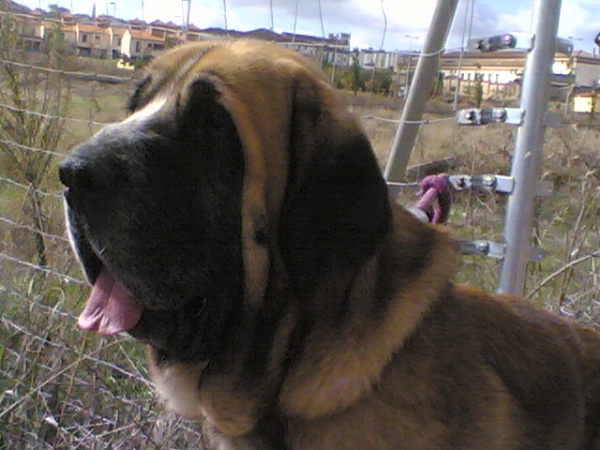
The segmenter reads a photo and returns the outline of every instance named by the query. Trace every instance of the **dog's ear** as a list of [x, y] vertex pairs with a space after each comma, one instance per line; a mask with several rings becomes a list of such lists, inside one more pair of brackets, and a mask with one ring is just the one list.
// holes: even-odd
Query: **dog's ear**
[[192, 133], [199, 131], [205, 132], [214, 132], [232, 126], [232, 118], [220, 102], [221, 93], [217, 85], [218, 81], [209, 76], [201, 76], [190, 82], [187, 88], [180, 96], [177, 103], [177, 123], [181, 132], [184, 136], [191, 132]]
[[138, 109], [143, 105], [143, 97], [146, 90], [151, 82], [151, 76], [146, 76], [142, 81], [138, 83], [134, 92], [129, 98], [126, 105], [126, 108], [129, 113], [132, 113]]
[[308, 80], [297, 82], [293, 107], [290, 143], [289, 147], [290, 159], [287, 191], [282, 212], [279, 234], [283, 259], [296, 289], [303, 295], [310, 295], [322, 276], [359, 267], [374, 253], [377, 245], [385, 236], [391, 225], [391, 209], [386, 185], [368, 140], [353, 117], [340, 106], [332, 91], [319, 80]]

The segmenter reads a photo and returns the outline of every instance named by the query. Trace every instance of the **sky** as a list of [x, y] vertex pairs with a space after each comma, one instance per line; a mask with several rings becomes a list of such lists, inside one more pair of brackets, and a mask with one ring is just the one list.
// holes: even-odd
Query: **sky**
[[[246, 31], [258, 28], [272, 28], [278, 32], [284, 31], [321, 36], [331, 33], [350, 32], [352, 47], [392, 50], [417, 50], [421, 48], [426, 36], [437, 0], [215, 0], [191, 0], [183, 2], [175, 0], [43, 0], [22, 0], [18, 2], [33, 8], [40, 7], [47, 10], [49, 4], [57, 4], [78, 13], [91, 14], [95, 2], [97, 14], [108, 14], [124, 19], [140, 18], [150, 22], [156, 19], [183, 24], [186, 15], [187, 5], [191, 3], [190, 22], [201, 28], [217, 27]], [[462, 46], [463, 36], [475, 38], [510, 32], [531, 32], [533, 12], [535, 0], [461, 0], [445, 49], [457, 49]], [[572, 38], [575, 48], [590, 52], [599, 50], [593, 42], [594, 38], [600, 31], [600, 0], [562, 0], [559, 37]], [[471, 23], [471, 4], [475, 6]]]

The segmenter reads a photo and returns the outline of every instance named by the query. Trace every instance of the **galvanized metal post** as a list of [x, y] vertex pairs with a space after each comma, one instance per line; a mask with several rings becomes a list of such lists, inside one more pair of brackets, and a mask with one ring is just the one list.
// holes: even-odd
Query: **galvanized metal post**
[[506, 253], [502, 267], [498, 289], [502, 293], [523, 294], [526, 274], [526, 266], [532, 257], [532, 229], [535, 200], [540, 172], [542, 149], [545, 126], [545, 116], [547, 112], [558, 25], [560, 16], [561, 0], [536, 0], [534, 5], [535, 17], [535, 26], [533, 48], [526, 61], [521, 97], [521, 107], [525, 112], [523, 125], [517, 130], [516, 145], [512, 164], [511, 175], [515, 181], [515, 189], [509, 197], [505, 219], [504, 236], [506, 247]]
[[439, 57], [447, 36], [458, 5], [458, 0], [438, 0], [429, 30], [419, 59], [401, 118], [384, 173], [386, 180], [392, 182], [403, 181], [412, 149], [419, 129], [426, 103], [430, 95], [437, 74]]

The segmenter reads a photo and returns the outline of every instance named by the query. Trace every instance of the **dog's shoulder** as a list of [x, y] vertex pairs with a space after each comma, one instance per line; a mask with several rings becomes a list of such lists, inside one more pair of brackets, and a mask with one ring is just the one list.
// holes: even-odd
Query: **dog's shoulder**
[[455, 286], [450, 295], [447, 308], [452, 313], [447, 317], [452, 319], [445, 327], [459, 327], [471, 336], [478, 351], [489, 365], [498, 373], [509, 390], [527, 409], [544, 410], [558, 410], [573, 402], [581, 388], [582, 379], [581, 366], [581, 348], [576, 326], [570, 322], [521, 298], [505, 295], [493, 296], [467, 286]]

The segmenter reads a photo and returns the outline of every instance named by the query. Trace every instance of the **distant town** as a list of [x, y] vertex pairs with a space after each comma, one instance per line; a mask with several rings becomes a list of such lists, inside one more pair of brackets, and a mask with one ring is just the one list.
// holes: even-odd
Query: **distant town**
[[116, 59], [123, 57], [135, 60], [156, 55], [171, 47], [186, 42], [194, 42], [203, 40], [233, 38], [250, 38], [271, 41], [309, 56], [326, 64], [333, 65], [339, 68], [347, 68], [352, 62], [352, 56], [358, 56], [361, 67], [393, 70], [406, 64], [411, 55], [416, 56], [416, 52], [403, 51], [389, 52], [371, 49], [363, 50], [351, 49], [350, 43], [351, 33], [329, 34], [327, 38], [287, 32], [279, 33], [263, 28], [245, 32], [219, 28], [210, 28], [202, 29], [191, 23], [186, 26], [159, 20], [148, 22], [139, 19], [125, 20], [108, 15], [102, 15], [74, 13], [66, 8], [52, 5], [49, 11], [38, 8], [32, 9], [14, 2], [9, 2], [9, 11], [19, 17], [21, 36], [27, 49], [31, 51], [41, 51], [48, 32], [58, 25], [79, 56]]
[[[382, 49], [358, 49], [350, 47], [351, 33], [343, 32], [322, 37], [286, 32], [279, 33], [263, 28], [245, 32], [219, 28], [200, 28], [192, 23], [182, 26], [171, 21], [165, 22], [159, 19], [149, 22], [140, 19], [126, 20], [108, 15], [84, 14], [76, 13], [57, 5], [51, 5], [48, 10], [30, 8], [11, 1], [1, 14], [13, 14], [18, 24], [18, 33], [24, 49], [31, 52], [42, 51], [50, 34], [59, 27], [74, 54], [81, 57], [118, 60], [123, 67], [135, 67], [135, 62], [147, 60], [170, 48], [183, 43], [217, 39], [248, 38], [270, 41], [308, 56], [334, 72], [348, 69], [353, 65], [359, 66], [362, 70], [385, 71], [391, 80], [385, 91], [389, 91], [394, 86], [394, 95], [402, 95], [408, 86], [416, 66], [419, 54], [413, 51], [386, 51]], [[440, 76], [445, 91], [450, 92], [457, 89], [463, 94], [468, 94], [474, 83], [478, 83], [485, 97], [502, 101], [518, 97], [527, 51], [509, 50], [493, 52], [448, 52], [441, 54], [439, 64]], [[558, 100], [568, 92], [581, 95], [598, 88], [600, 81], [600, 55], [576, 51], [570, 55], [556, 54], [554, 69], [554, 95]]]

